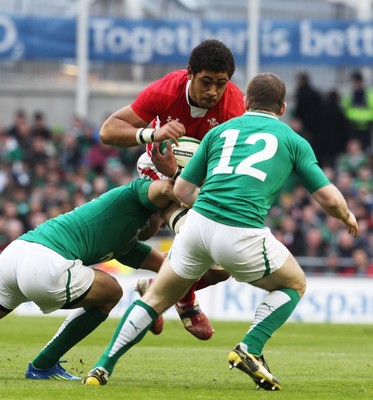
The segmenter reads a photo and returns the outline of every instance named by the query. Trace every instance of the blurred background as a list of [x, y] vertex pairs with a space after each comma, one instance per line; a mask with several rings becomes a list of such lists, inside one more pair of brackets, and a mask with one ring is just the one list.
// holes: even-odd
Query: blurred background
[[[287, 85], [288, 111], [284, 119], [312, 144], [321, 166], [342, 191], [359, 220], [361, 233], [358, 239], [350, 238], [342, 224], [326, 217], [295, 179], [291, 178], [272, 211], [267, 223], [275, 234], [296, 256], [308, 275], [363, 277], [373, 277], [373, 164], [372, 137], [373, 107], [372, 76], [373, 54], [373, 2], [369, 0], [315, 0], [308, 2], [293, 0], [75, 0], [0, 0], [0, 251], [20, 234], [47, 219], [72, 209], [111, 188], [137, 178], [136, 161], [145, 148], [119, 149], [101, 145], [98, 134], [101, 124], [110, 113], [132, 102], [144, 87], [172, 70], [186, 68], [191, 48], [206, 38], [217, 38], [226, 43], [235, 55], [237, 66], [233, 80], [244, 93], [248, 79], [259, 72], [270, 71], [279, 75]], [[166, 252], [172, 240], [171, 232], [166, 229], [155, 240], [157, 246]], [[113, 263], [105, 268], [127, 273], [123, 266]]]
[[372, 33], [372, 2], [368, 0], [318, 0], [300, 3], [294, 0], [153, 0], [1, 0], [0, 5], [0, 80], [2, 89], [0, 95], [0, 115], [3, 123], [10, 124], [15, 109], [21, 107], [31, 112], [37, 108], [47, 108], [51, 124], [65, 125], [74, 113], [88, 118], [97, 126], [108, 113], [131, 101], [145, 84], [175, 69], [186, 67], [190, 49], [207, 37], [214, 36], [225, 42], [236, 56], [237, 68], [233, 80], [244, 90], [249, 77], [257, 72], [271, 70], [284, 79], [290, 95], [287, 101], [292, 102], [298, 72], [307, 71], [314, 85], [324, 90], [348, 88], [351, 69], [357, 67], [365, 69], [366, 79], [371, 80], [371, 58], [373, 54]]

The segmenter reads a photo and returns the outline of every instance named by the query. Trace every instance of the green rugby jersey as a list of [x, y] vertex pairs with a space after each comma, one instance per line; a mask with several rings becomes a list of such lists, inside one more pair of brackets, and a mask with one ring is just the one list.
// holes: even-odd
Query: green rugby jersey
[[[106, 192], [97, 198], [69, 212], [48, 220], [18, 238], [22, 240], [39, 243], [55, 251], [67, 259], [81, 259], [84, 265], [92, 265], [115, 258], [119, 261], [125, 263], [132, 260], [136, 264], [146, 258], [151, 249], [148, 245], [137, 241], [137, 237], [142, 228], [146, 223], [150, 216], [157, 208], [149, 201], [148, 194], [149, 187], [152, 181], [142, 179], [138, 179], [133, 182]], [[141, 254], [140, 258], [131, 255], [129, 260], [127, 254], [135, 248]]]
[[182, 172], [181, 177], [189, 182], [199, 185], [205, 179], [198, 197], [192, 209], [215, 221], [232, 226], [254, 228], [263, 228], [267, 214], [291, 172], [295, 171], [305, 188], [311, 193], [331, 183], [319, 166], [314, 153], [309, 143], [295, 132], [286, 124], [269, 113], [249, 111], [242, 116], [234, 118], [212, 129], [203, 139], [197, 151]]

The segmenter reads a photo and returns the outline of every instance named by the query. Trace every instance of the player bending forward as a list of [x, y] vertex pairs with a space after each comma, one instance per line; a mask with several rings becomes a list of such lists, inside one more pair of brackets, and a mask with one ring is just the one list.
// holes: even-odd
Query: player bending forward
[[[186, 70], [177, 70], [152, 83], [139, 94], [134, 102], [113, 113], [104, 123], [100, 131], [100, 136], [103, 143], [121, 147], [128, 147], [147, 143], [147, 151], [138, 160], [138, 171], [140, 176], [155, 180], [167, 178], [177, 178], [180, 170], [171, 151], [164, 157], [159, 150], [159, 143], [168, 140], [173, 140], [177, 143], [180, 136], [186, 135], [201, 140], [210, 129], [232, 118], [244, 114], [244, 106], [243, 93], [230, 81], [236, 68], [232, 52], [219, 40], [206, 40], [192, 50]], [[224, 270], [215, 268], [209, 272], [209, 281], [203, 278], [176, 304], [176, 309], [186, 329], [199, 339], [209, 339], [214, 332], [207, 318], [202, 312], [193, 291], [227, 279], [230, 275]], [[186, 213], [185, 208], [176, 207], [166, 220], [170, 228], [177, 231]], [[161, 333], [163, 323], [161, 316], [151, 328], [153, 333]], [[139, 294], [144, 294], [151, 282], [142, 280], [138, 285]]]

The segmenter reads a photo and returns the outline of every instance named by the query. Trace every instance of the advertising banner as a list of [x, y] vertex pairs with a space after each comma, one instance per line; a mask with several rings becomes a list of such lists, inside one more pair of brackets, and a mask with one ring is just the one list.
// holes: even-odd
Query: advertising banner
[[[89, 20], [89, 59], [93, 60], [145, 64], [187, 64], [191, 49], [206, 38], [220, 39], [230, 47], [234, 54], [238, 65], [244, 65], [247, 61], [248, 38], [246, 20], [232, 21], [221, 20], [215, 21], [191, 19], [185, 20], [171, 20], [119, 19], [100, 17], [94, 17]], [[283, 21], [261, 20], [259, 36], [260, 61], [261, 65], [285, 64], [325, 65], [334, 66], [365, 66], [372, 65], [373, 57], [373, 22], [317, 20]], [[74, 59], [76, 55], [77, 29], [77, 20], [70, 18], [22, 17], [4, 14], [0, 14], [0, 60], [55, 60]]]
[[[319, 323], [373, 323], [373, 294], [372, 287], [373, 283], [372, 279], [333, 277], [308, 277], [307, 282], [307, 291], [288, 321]], [[266, 294], [266, 292], [243, 283], [239, 283], [232, 278], [215, 286], [204, 289], [196, 293], [202, 309], [211, 320], [223, 320], [252, 321], [257, 306]], [[124, 295], [120, 302], [111, 312], [111, 317], [121, 317], [129, 305], [138, 297], [138, 293], [133, 290], [139, 277], [149, 276], [154, 277], [154, 275], [143, 275], [138, 271], [127, 276], [122, 274], [116, 276], [123, 289]], [[42, 315], [40, 310], [32, 303], [25, 303], [14, 312], [20, 315]], [[178, 318], [176, 311], [173, 307], [165, 313], [165, 317], [173, 319]], [[60, 310], [50, 315], [67, 315], [68, 310]]]

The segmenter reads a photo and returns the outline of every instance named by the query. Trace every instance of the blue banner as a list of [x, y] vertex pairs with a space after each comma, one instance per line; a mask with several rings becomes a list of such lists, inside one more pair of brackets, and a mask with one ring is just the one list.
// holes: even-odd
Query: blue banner
[[[245, 65], [248, 45], [246, 21], [223, 21], [187, 20], [172, 21], [164, 20], [138, 20], [103, 18], [91, 18], [89, 24], [89, 59], [93, 60], [147, 64], [151, 63], [166, 64], [186, 64], [192, 48], [206, 38], [218, 38], [229, 46], [234, 54], [238, 65]], [[262, 20], [260, 26], [260, 61], [261, 65], [285, 64], [325, 65], [334, 66], [371, 66], [373, 62], [373, 22], [341, 21], [317, 21], [313, 20], [285, 21]], [[76, 54], [77, 23], [75, 19], [22, 17], [0, 14], [0, 60], [53, 60], [74, 59]]]

